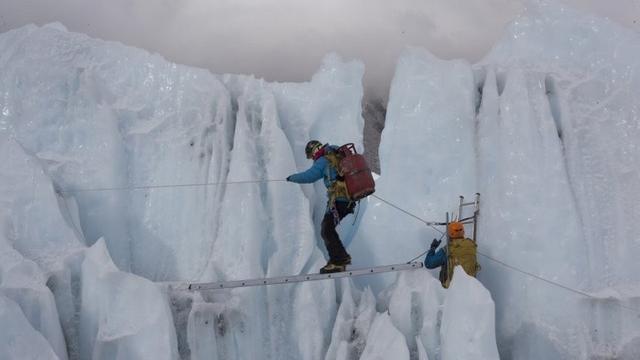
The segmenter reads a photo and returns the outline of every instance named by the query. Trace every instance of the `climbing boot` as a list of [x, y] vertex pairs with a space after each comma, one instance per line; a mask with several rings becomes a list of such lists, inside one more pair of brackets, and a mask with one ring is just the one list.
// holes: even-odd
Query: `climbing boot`
[[346, 265], [339, 265], [335, 264], [330, 260], [325, 266], [320, 269], [320, 274], [332, 273], [343, 272], [346, 270]]
[[344, 266], [352, 264], [351, 263], [351, 259], [350, 255], [347, 254], [347, 255], [345, 258], [336, 260], [329, 260], [335, 265], [344, 265]]

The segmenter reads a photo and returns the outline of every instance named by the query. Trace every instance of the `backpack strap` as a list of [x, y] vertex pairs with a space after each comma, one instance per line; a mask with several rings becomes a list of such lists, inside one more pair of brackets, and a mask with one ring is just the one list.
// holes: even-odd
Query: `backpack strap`
[[335, 169], [338, 174], [338, 175], [342, 176], [340, 169], [340, 163], [341, 159], [337, 150], [337, 149], [329, 145], [326, 145], [324, 149], [325, 149], [324, 155], [333, 169]]
[[342, 175], [340, 170], [340, 166], [341, 157], [337, 147], [328, 144], [324, 146], [324, 156], [328, 161], [330, 166], [335, 170], [337, 175], [339, 178], [335, 179], [332, 184], [328, 189], [329, 201], [329, 208], [333, 208], [335, 204], [335, 200], [340, 197], [350, 199], [346, 185], [346, 183], [341, 179]]

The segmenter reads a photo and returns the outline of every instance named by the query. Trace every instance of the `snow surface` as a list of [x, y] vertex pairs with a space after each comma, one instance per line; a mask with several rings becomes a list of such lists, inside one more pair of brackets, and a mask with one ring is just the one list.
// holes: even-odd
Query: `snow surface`
[[[444, 221], [445, 212], [456, 214], [458, 197], [482, 193], [478, 238], [481, 268], [479, 281], [457, 271], [450, 289], [442, 289], [434, 271], [419, 270], [390, 275], [198, 293], [170, 289], [167, 282], [232, 280], [316, 272], [326, 261], [318, 226], [327, 201], [322, 184], [297, 186], [281, 179], [310, 165], [301, 151], [310, 137], [334, 144], [353, 142], [363, 151], [362, 64], [330, 54], [311, 81], [304, 83], [270, 83], [244, 75], [214, 75], [207, 71], [169, 63], [157, 55], [66, 31], [61, 25], [27, 26], [0, 35], [0, 154], [0, 320], [0, 358], [119, 359], [160, 358], [209, 359], [498, 359], [526, 359], [639, 358], [640, 350], [639, 240], [633, 223], [640, 215], [639, 35], [608, 22], [541, 1], [513, 23], [491, 53], [480, 64], [439, 60], [423, 49], [408, 49], [398, 61], [379, 150], [381, 169], [375, 195], [424, 220]], [[339, 228], [356, 267], [404, 262], [419, 255], [440, 232], [372, 196], [361, 203], [359, 212], [344, 219]]]

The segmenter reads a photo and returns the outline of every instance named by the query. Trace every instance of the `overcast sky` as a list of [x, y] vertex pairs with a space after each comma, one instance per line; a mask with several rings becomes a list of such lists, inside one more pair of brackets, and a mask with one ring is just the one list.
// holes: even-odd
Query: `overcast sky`
[[[441, 58], [465, 58], [472, 62], [480, 59], [500, 36], [505, 25], [522, 11], [527, 0], [54, 0], [0, 0], [0, 33], [32, 22], [39, 25], [55, 21], [61, 22], [70, 30], [109, 40], [113, 40], [159, 53], [171, 61], [210, 69], [213, 73], [238, 73], [253, 74], [271, 81], [307, 81], [318, 67], [324, 54], [333, 51], [348, 59], [361, 59], [366, 65], [365, 84], [370, 96], [386, 96], [398, 55], [406, 45], [423, 46]], [[570, 4], [588, 12], [600, 15], [640, 32], [640, 0], [565, 0]]]

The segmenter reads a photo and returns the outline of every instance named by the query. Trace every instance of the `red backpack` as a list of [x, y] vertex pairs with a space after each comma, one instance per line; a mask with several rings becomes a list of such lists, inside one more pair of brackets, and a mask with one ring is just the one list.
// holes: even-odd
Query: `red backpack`
[[326, 155], [331, 164], [335, 167], [339, 175], [342, 176], [345, 183], [349, 199], [353, 201], [357, 201], [375, 192], [375, 183], [370, 169], [363, 155], [358, 154], [353, 143], [349, 143], [340, 147], [336, 150]]

